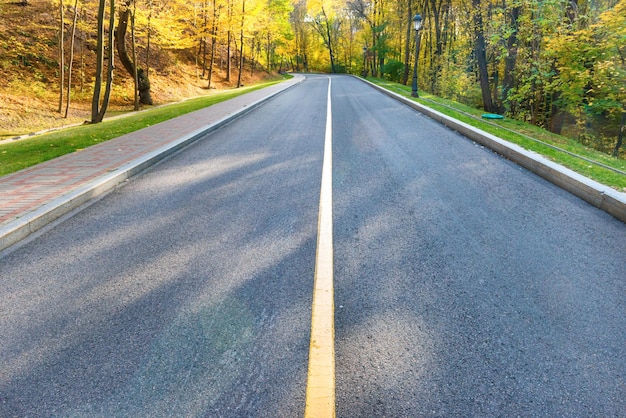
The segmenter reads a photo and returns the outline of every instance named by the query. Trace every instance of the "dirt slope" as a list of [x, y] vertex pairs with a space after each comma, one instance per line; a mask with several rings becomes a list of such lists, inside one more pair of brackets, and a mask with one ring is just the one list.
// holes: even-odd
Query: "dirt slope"
[[[85, 15], [84, 20], [84, 32], [77, 32], [78, 40], [74, 49], [71, 102], [67, 119], [58, 112], [59, 102], [59, 78], [58, 53], [59, 14], [58, 7], [48, 0], [28, 0], [26, 7], [19, 1], [0, 0], [0, 140], [56, 127], [83, 122], [90, 119], [91, 102], [95, 64], [94, 41], [89, 25], [95, 25], [93, 16]], [[196, 69], [192, 52], [186, 51], [175, 52], [158, 49], [158, 45], [152, 45], [150, 53], [150, 78], [155, 105], [211, 93], [206, 89], [207, 80], [201, 78], [201, 69]], [[108, 115], [133, 110], [133, 95], [132, 80], [119, 65], [114, 74], [114, 85]], [[66, 69], [68, 65], [72, 14], [68, 7], [65, 18], [65, 31]], [[212, 81], [212, 87], [219, 89], [234, 87], [225, 82], [224, 71], [218, 70]], [[265, 77], [266, 73], [250, 75], [250, 71], [244, 71], [244, 83], [248, 84]], [[139, 47], [139, 55], [145, 54], [145, 50]], [[232, 79], [236, 80], [234, 69]]]

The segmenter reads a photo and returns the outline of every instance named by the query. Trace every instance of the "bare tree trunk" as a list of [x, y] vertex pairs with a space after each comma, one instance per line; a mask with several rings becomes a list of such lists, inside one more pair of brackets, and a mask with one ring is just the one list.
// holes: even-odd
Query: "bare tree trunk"
[[230, 83], [231, 81], [231, 54], [232, 32], [232, 26], [233, 4], [232, 0], [229, 0], [228, 7], [228, 19], [227, 26], [228, 30], [227, 37], [227, 49], [226, 68], [227, 74], [226, 81]]
[[232, 33], [229, 29], [228, 33], [227, 46], [227, 51], [226, 66], [227, 76], [226, 80], [227, 82], [231, 82], [231, 49], [232, 37]]
[[510, 26], [511, 32], [507, 40], [507, 55], [505, 59], [505, 66], [502, 90], [501, 99], [505, 107], [509, 91], [512, 89], [514, 81], [514, 76], [513, 71], [515, 69], [518, 51], [518, 43], [517, 32], [518, 20], [521, 10], [521, 6], [516, 6], [511, 9], [510, 20]]
[[108, 54], [107, 82], [105, 87], [105, 91], [102, 104], [98, 116], [98, 122], [102, 121], [103, 119], [109, 104], [112, 87], [114, 64], [114, 37], [115, 15], [115, 0], [109, 0], [109, 34], [107, 50]]
[[109, 12], [109, 33], [107, 50], [108, 58], [107, 81], [104, 96], [100, 106], [100, 98], [102, 78], [102, 73], [104, 58], [104, 13], [106, 0], [99, 0], [98, 17], [97, 54], [96, 73], [96, 77], [92, 102], [92, 123], [98, 123], [102, 121], [106, 112], [109, 103], [111, 91], [114, 65], [114, 50], [113, 52], [115, 9], [114, 0], [109, 0], [110, 9]]
[[129, 20], [131, 20], [131, 30], [133, 18], [130, 7], [131, 0], [126, 0], [122, 9], [120, 9], [119, 23], [116, 31], [116, 46], [120, 60], [127, 72], [137, 80], [136, 89], [139, 93], [140, 103], [148, 105], [153, 104], [150, 92], [150, 83], [146, 73], [135, 65], [135, 61], [131, 60], [128, 54], [125, 41]]
[[474, 9], [474, 23], [475, 45], [475, 52], [479, 73], [479, 78], [483, 102], [484, 111], [493, 112], [495, 111], [493, 103], [489, 81], [486, 51], [486, 44], [484, 36], [483, 22], [481, 4], [481, 0], [472, 0], [472, 4]]
[[334, 54], [332, 44], [332, 38], [330, 26], [330, 23], [327, 17], [324, 7], [322, 7], [322, 13], [324, 17], [325, 25], [326, 36], [324, 37], [327, 39], [327, 43], [329, 54], [331, 65], [331, 69], [332, 73], [336, 73], [335, 69]]
[[245, 0], [242, 0], [242, 12], [240, 32], [240, 40], [239, 63], [239, 70], [237, 84], [237, 88], [241, 87], [241, 79], [243, 70], [244, 56], [243, 58], [244, 44], [244, 35], [245, 13]]
[[66, 106], [65, 111], [64, 118], [68, 117], [69, 108], [70, 104], [71, 88], [72, 84], [72, 72], [74, 56], [75, 35], [76, 31], [78, 12], [78, 0], [75, 0], [74, 9], [74, 13], [72, 29], [71, 37], [70, 50], [69, 64], [68, 71], [67, 94]]
[[617, 142], [613, 151], [612, 156], [617, 158], [618, 156], [619, 158], [619, 152], [620, 148], [623, 144], [624, 134], [626, 130], [626, 108], [622, 110], [622, 115], [620, 129]]
[[151, 37], [151, 27], [152, 5], [152, 0], [148, 0], [149, 10], [148, 18], [147, 33], [147, 39], [146, 54], [145, 65], [146, 69], [145, 72], [145, 76], [148, 80], [149, 78], [149, 71], [150, 67], [149, 62], [150, 55]]
[[[136, 54], [135, 29], [135, 21], [136, 5], [136, 1], [133, 1], [133, 12], [131, 15], [131, 35], [132, 55], [133, 63], [137, 63]], [[133, 76], [134, 86], [134, 109], [135, 111], [139, 110], [139, 91], [138, 70], [137, 65], [134, 65], [134, 72]]]
[[[83, 93], [85, 85], [85, 71], [84, 52], [86, 40], [86, 34], [81, 30], [82, 37], [81, 35], [80, 50], [80, 92]], [[83, 7], [82, 16], [84, 21], [86, 17], [86, 11]]]
[[256, 67], [257, 51], [255, 48], [256, 41], [256, 37], [252, 39], [252, 40], [250, 48], [251, 54], [250, 61], [251, 59], [250, 70], [250, 76], [252, 77], [254, 73], [254, 71]]
[[104, 58], [104, 12], [106, 0], [99, 0], [97, 20], [97, 35], [95, 79], [94, 90], [92, 99], [91, 122], [94, 123], [99, 122], [98, 118], [101, 89]]
[[64, 76], [65, 76], [64, 68], [65, 64], [64, 59], [64, 5], [63, 0], [60, 0], [59, 5], [60, 18], [59, 39], [59, 99], [58, 112], [61, 113], [62, 111], [64, 94], [65, 82]]
[[408, 0], [407, 5], [407, 15], [406, 38], [404, 48], [404, 68], [402, 80], [402, 84], [405, 85], [408, 83], [408, 79], [410, 71], [410, 45], [412, 37], [411, 35], [412, 27], [412, 20], [413, 16], [412, 9], [412, 1]]
[[271, 72], [272, 68], [271, 61], [271, 33], [268, 31], [266, 36], [267, 40], [266, 45], [266, 51], [267, 71]]
[[206, 0], [203, 3], [203, 19], [204, 23], [203, 28], [201, 32], [202, 34], [201, 39], [202, 61], [202, 77], [204, 78], [206, 74], [207, 68], [207, 48], [206, 31], [208, 23], [207, 3]]
[[217, 38], [217, 22], [219, 14], [219, 9], [216, 4], [216, 2], [213, 2], [213, 18], [211, 34], [211, 49], [210, 62], [208, 76], [208, 84], [207, 88], [211, 88], [212, 76], [214, 67], [215, 57], [215, 53]]

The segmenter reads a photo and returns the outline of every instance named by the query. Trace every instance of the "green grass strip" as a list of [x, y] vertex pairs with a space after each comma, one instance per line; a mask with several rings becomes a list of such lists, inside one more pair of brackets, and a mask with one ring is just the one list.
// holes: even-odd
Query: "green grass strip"
[[212, 94], [154, 108], [112, 119], [105, 119], [102, 123], [77, 126], [55, 131], [16, 141], [7, 140], [0, 143], [0, 177], [40, 163], [141, 129], [212, 105], [258, 89], [264, 88], [282, 81], [278, 80]]
[[576, 172], [603, 184], [614, 188], [620, 191], [626, 191], [626, 175], [611, 170], [548, 146], [551, 145], [606, 166], [612, 167], [618, 170], [626, 171], [626, 161], [587, 147], [570, 138], [551, 133], [539, 127], [520, 121], [508, 118], [487, 121], [480, 119], [484, 111], [449, 100], [434, 96], [421, 92], [419, 98], [410, 97], [412, 87], [380, 79], [368, 78], [368, 80], [386, 89], [416, 101], [439, 112], [489, 133], [541, 155]]

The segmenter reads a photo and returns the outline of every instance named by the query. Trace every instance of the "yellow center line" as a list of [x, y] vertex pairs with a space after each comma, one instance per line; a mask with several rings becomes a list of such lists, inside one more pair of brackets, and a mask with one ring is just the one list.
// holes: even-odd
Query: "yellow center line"
[[305, 417], [318, 418], [335, 417], [335, 365], [334, 342], [334, 302], [333, 279], [333, 232], [332, 199], [332, 122], [331, 99], [331, 79], [329, 78], [327, 102], [327, 114], [323, 163], [318, 225], [318, 235], [314, 284], [311, 331], [309, 354], [308, 377], [306, 395]]

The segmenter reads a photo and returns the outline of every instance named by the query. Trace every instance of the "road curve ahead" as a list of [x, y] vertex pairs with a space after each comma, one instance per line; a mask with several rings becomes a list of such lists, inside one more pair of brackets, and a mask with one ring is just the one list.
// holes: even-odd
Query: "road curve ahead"
[[[308, 393], [310, 352], [318, 345], [312, 341], [311, 321], [322, 239], [332, 249], [330, 274], [334, 304], [327, 312], [331, 351], [333, 408], [325, 413], [342, 417], [483, 416], [626, 416], [626, 225], [351, 77], [314, 75], [243, 117], [211, 134], [55, 226], [0, 255], [0, 417], [58, 417], [301, 417], [314, 401]], [[331, 239], [321, 233], [322, 166], [330, 160]]]

